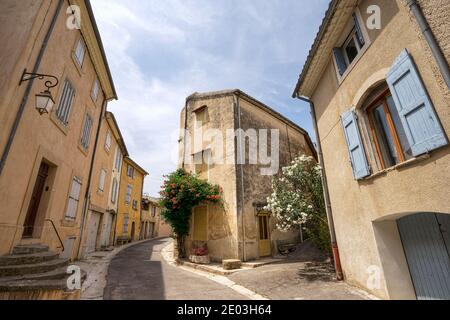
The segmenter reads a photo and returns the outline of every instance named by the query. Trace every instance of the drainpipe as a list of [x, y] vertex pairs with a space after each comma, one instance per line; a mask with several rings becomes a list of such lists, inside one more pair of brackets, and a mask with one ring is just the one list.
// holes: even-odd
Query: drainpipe
[[[18, 110], [11, 130], [6, 144], [3, 151], [0, 161], [0, 175], [1, 175], [5, 165], [7, 159], [15, 136], [18, 128], [31, 92], [32, 86], [34, 82], [34, 78], [28, 82], [25, 92]], [[58, 3], [56, 10], [51, 21], [51, 23], [40, 49], [37, 59], [31, 72], [33, 73], [37, 73], [49, 42], [50, 37], [52, 34], [55, 26], [64, 1], [60, 0]]]
[[185, 106], [184, 111], [185, 109], [184, 121], [184, 125], [183, 142], [183, 154], [182, 165], [182, 169], [185, 169], [186, 148], [186, 137], [188, 122], [188, 101], [186, 98]]
[[108, 100], [105, 99], [103, 103], [99, 118], [98, 123], [92, 158], [91, 159], [87, 184], [83, 205], [82, 218], [80, 229], [80, 239], [77, 252], [77, 257], [81, 259], [80, 254], [81, 248], [83, 244], [83, 237], [88, 211], [90, 200], [90, 191], [94, 165], [97, 148], [98, 143], [101, 129], [102, 119], [106, 111]]
[[[241, 194], [240, 213], [241, 219], [242, 243], [242, 260], [243, 262], [247, 261], [246, 250], [246, 234], [244, 214], [244, 180], [243, 173], [244, 167], [241, 162], [240, 167], [240, 177], [235, 177], [237, 178], [236, 183], [240, 183]], [[244, 149], [242, 145], [241, 129], [241, 113], [239, 96], [234, 94], [234, 102], [235, 112], [237, 123], [237, 127], [239, 131], [239, 136], [237, 137], [238, 141], [237, 143], [239, 144], [237, 149], [242, 153]], [[237, 156], [239, 156], [242, 163], [242, 161], [241, 154]], [[238, 190], [238, 188], [235, 189]], [[244, 159], [245, 161], [245, 156]]]
[[427, 42], [438, 65], [445, 82], [450, 90], [450, 71], [449, 66], [437, 41], [419, 5], [416, 0], [407, 0], [406, 4], [409, 8], [414, 16], [420, 28], [423, 35]]
[[343, 280], [343, 273], [341, 265], [338, 246], [336, 236], [331, 204], [328, 187], [325, 167], [322, 150], [320, 136], [318, 128], [316, 114], [314, 105], [313, 101], [308, 98], [296, 95], [297, 98], [310, 104], [310, 109], [317, 141], [317, 150], [319, 159], [319, 163], [321, 167], [324, 197], [329, 228], [331, 240], [333, 257], [335, 266], [336, 274], [338, 280]]

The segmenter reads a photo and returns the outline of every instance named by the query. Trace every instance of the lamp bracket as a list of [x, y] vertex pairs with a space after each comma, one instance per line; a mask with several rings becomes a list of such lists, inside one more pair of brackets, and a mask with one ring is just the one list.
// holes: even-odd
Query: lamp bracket
[[49, 78], [49, 79], [45, 81], [44, 85], [47, 87], [47, 92], [51, 88], [53, 88], [57, 86], [59, 82], [58, 78], [52, 75], [43, 74], [35, 73], [29, 73], [25, 68], [24, 70], [21, 79], [19, 83], [19, 86], [24, 82], [36, 79], [44, 80], [45, 78]]

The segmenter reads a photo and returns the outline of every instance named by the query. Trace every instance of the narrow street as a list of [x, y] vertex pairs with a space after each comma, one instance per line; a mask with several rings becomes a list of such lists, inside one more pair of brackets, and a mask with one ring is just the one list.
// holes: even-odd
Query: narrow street
[[161, 251], [170, 241], [170, 239], [158, 239], [139, 244], [126, 249], [119, 253], [111, 262], [107, 277], [107, 284], [104, 293], [104, 300], [201, 300], [246, 300], [246, 297], [225, 286], [190, 272], [175, 267], [168, 264], [162, 259]]

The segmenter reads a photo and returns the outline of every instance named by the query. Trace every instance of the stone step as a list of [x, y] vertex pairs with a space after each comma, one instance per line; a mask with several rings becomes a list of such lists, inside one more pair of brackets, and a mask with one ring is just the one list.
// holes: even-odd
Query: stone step
[[0, 281], [0, 292], [10, 292], [31, 291], [40, 291], [67, 290], [67, 284], [65, 279], [58, 279], [56, 280], [28, 280], [6, 281]]
[[68, 265], [70, 259], [56, 259], [52, 260], [34, 264], [19, 265], [5, 266], [0, 266], [0, 278], [12, 276], [17, 276], [33, 274], [44, 273], [49, 272]]
[[28, 245], [21, 245], [15, 246], [12, 253], [13, 255], [32, 254], [36, 253], [47, 252], [49, 251], [49, 247], [45, 245], [39, 244], [32, 244]]
[[[39, 290], [67, 290], [67, 279], [69, 275], [66, 272], [66, 268], [59, 268], [59, 269], [46, 273], [34, 275], [29, 275], [21, 277], [16, 277], [0, 278], [0, 292], [30, 291]], [[81, 270], [81, 284], [83, 284], [87, 277], [87, 273], [83, 270]]]
[[40, 253], [25, 254], [13, 255], [0, 257], [0, 266], [25, 265], [23, 264], [35, 264], [56, 259], [59, 257], [59, 253], [49, 252], [38, 252]]

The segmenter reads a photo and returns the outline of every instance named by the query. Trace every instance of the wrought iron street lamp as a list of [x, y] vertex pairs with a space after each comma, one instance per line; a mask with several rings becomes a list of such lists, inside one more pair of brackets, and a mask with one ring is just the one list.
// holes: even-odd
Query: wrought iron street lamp
[[30, 73], [25, 69], [22, 75], [19, 85], [20, 86], [23, 82], [32, 80], [37, 78], [38, 79], [43, 80], [46, 78], [50, 78], [43, 83], [47, 88], [47, 89], [36, 95], [35, 107], [41, 115], [46, 113], [50, 113], [55, 103], [52, 95], [49, 89], [56, 87], [59, 82], [57, 77], [50, 75], [34, 73]]

